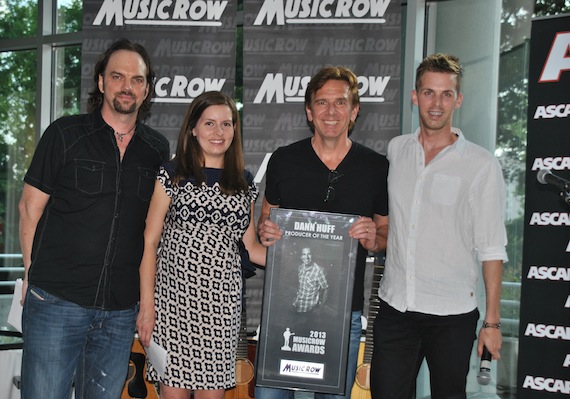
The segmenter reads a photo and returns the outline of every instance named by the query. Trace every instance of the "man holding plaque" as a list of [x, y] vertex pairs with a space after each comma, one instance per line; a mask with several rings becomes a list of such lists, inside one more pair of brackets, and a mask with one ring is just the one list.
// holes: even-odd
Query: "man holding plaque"
[[[352, 319], [346, 381], [345, 396], [340, 396], [316, 393], [317, 398], [349, 398], [355, 376], [362, 328], [361, 318], [364, 301], [364, 270], [368, 251], [377, 252], [386, 248], [388, 217], [386, 180], [388, 169], [388, 163], [385, 157], [351, 140], [349, 136], [354, 126], [360, 107], [357, 78], [352, 71], [344, 67], [325, 67], [316, 73], [307, 86], [305, 96], [305, 109], [312, 136], [276, 150], [269, 161], [265, 193], [258, 225], [258, 231], [262, 245], [271, 246], [283, 236], [276, 224], [269, 220], [270, 210], [276, 207], [303, 210], [340, 213], [360, 216], [349, 230], [349, 236], [359, 241], [352, 299]], [[294, 390], [256, 387], [255, 399], [289, 399], [294, 397]]]

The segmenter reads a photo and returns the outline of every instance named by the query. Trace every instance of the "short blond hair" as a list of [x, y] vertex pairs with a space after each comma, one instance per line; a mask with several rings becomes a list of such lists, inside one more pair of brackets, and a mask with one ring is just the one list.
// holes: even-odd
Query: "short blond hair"
[[463, 73], [463, 69], [460, 63], [459, 58], [453, 55], [440, 53], [436, 53], [427, 57], [421, 62], [416, 71], [416, 77], [415, 88], [417, 92], [421, 84], [421, 79], [426, 72], [446, 73], [456, 75], [457, 79], [457, 92], [460, 92]]

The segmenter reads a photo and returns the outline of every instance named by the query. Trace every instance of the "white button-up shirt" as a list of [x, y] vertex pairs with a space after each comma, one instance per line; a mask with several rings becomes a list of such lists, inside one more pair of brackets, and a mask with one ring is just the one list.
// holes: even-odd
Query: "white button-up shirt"
[[444, 149], [426, 165], [423, 148], [419, 141], [419, 128], [415, 133], [396, 137], [389, 143], [387, 157], [390, 162], [388, 184], [390, 221], [385, 271], [379, 287], [379, 296], [391, 306], [402, 312], [406, 310], [436, 315], [446, 315], [467, 313], [478, 307], [475, 291], [479, 274], [479, 262], [490, 260], [507, 260], [505, 248], [507, 241], [504, 223], [505, 191], [501, 168], [497, 160], [488, 151], [466, 140], [459, 129], [452, 128], [458, 138], [454, 143]]

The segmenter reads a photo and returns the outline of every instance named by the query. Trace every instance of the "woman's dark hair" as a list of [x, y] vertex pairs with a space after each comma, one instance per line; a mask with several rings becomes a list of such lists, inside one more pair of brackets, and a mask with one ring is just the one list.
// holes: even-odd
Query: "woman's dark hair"
[[205, 180], [204, 172], [205, 162], [203, 151], [197, 139], [192, 133], [204, 111], [210, 106], [219, 105], [226, 105], [231, 109], [234, 132], [233, 140], [224, 156], [224, 164], [220, 184], [221, 189], [223, 193], [231, 195], [248, 190], [248, 184], [244, 176], [244, 164], [242, 148], [239, 115], [236, 105], [230, 97], [218, 91], [212, 91], [203, 93], [194, 99], [187, 111], [180, 131], [174, 161], [176, 165], [175, 175], [172, 180], [176, 184], [185, 179], [191, 177], [196, 180], [196, 184], [202, 184]]
[[89, 92], [88, 107], [89, 112], [95, 111], [101, 108], [103, 103], [104, 95], [99, 89], [99, 77], [104, 75], [105, 70], [108, 64], [110, 58], [116, 51], [125, 50], [135, 52], [141, 56], [146, 66], [146, 80], [149, 86], [149, 93], [141, 105], [138, 111], [137, 118], [144, 121], [150, 116], [151, 101], [154, 91], [155, 74], [151, 66], [150, 56], [142, 45], [134, 43], [127, 39], [123, 38], [114, 42], [99, 58], [95, 66], [93, 79], [94, 83], [93, 90]]

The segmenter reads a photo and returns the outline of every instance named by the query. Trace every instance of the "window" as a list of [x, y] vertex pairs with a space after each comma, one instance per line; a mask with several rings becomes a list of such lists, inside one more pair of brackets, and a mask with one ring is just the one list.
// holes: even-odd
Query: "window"
[[[38, 0], [0, 0], [0, 110], [0, 331], [13, 331], [6, 321], [12, 299], [15, 279], [23, 276], [23, 268], [18, 233], [18, 204], [22, 189], [22, 182], [40, 135], [50, 122], [60, 116], [78, 112], [80, 97], [82, 0]], [[16, 334], [6, 333], [0, 336], [0, 344], [10, 346], [19, 340]], [[45, 20], [39, 20], [42, 14]], [[43, 29], [44, 35], [39, 34]]]

